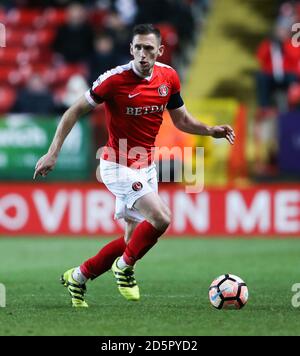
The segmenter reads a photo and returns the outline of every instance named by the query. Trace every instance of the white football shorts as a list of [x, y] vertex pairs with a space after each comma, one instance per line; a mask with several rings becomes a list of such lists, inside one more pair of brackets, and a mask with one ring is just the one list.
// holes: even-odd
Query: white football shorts
[[115, 219], [127, 219], [138, 222], [145, 220], [145, 218], [133, 207], [136, 200], [145, 195], [151, 192], [158, 192], [158, 184], [156, 166], [154, 162], [149, 166], [139, 169], [135, 169], [113, 162], [101, 159], [100, 160], [100, 170], [101, 178], [106, 187], [116, 196], [115, 209]]

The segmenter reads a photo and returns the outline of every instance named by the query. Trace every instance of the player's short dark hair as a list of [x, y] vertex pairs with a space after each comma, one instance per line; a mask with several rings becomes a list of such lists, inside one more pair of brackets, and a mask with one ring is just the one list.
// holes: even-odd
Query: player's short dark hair
[[143, 35], [154, 34], [157, 38], [160, 43], [161, 41], [161, 33], [159, 29], [155, 27], [151, 24], [137, 24], [133, 29], [133, 37], [136, 35]]

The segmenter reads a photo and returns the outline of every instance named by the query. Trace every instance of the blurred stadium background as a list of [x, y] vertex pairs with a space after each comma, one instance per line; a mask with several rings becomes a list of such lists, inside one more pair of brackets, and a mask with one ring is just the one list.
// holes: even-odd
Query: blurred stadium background
[[[167, 322], [171, 313], [166, 312], [165, 323], [150, 321], [141, 326], [140, 334], [180, 335], [211, 333], [273, 333], [296, 333], [293, 322], [287, 330], [273, 318], [268, 326], [264, 315], [261, 329], [245, 329], [236, 321], [236, 329], [229, 329], [206, 315], [210, 329], [204, 325], [189, 323], [193, 316], [192, 307], [199, 306], [201, 314], [208, 306], [191, 287], [201, 283], [200, 296], [207, 298], [206, 289], [215, 276], [229, 271], [259, 286], [256, 291], [262, 292], [265, 281], [278, 276], [277, 293], [282, 296], [284, 304], [277, 303], [279, 308], [290, 303], [291, 285], [297, 281], [295, 267], [289, 264], [299, 255], [300, 215], [300, 48], [292, 44], [293, 24], [300, 22], [300, 1], [258, 0], [89, 0], [76, 2], [67, 0], [2, 0], [0, 4], [0, 22], [6, 26], [6, 45], [0, 52], [0, 281], [6, 285], [8, 292], [7, 303], [15, 308], [16, 317], [6, 316], [6, 327], [0, 325], [0, 334], [55, 334], [55, 325], [50, 323], [47, 329], [41, 321], [16, 327], [18, 318], [23, 318], [16, 283], [23, 283], [22, 270], [27, 271], [31, 284], [24, 282], [39, 301], [43, 299], [43, 291], [33, 286], [37, 267], [54, 279], [61, 271], [94, 253], [110, 238], [122, 232], [122, 226], [113, 220], [114, 198], [96, 179], [97, 149], [105, 144], [107, 136], [102, 106], [78, 123], [66, 141], [55, 170], [46, 179], [32, 182], [35, 163], [47, 150], [61, 115], [92, 83], [105, 70], [130, 60], [128, 45], [133, 24], [147, 22], [156, 24], [161, 30], [166, 51], [161, 61], [175, 67], [180, 74], [183, 86], [182, 93], [188, 108], [197, 118], [211, 125], [227, 123], [233, 126], [238, 137], [233, 148], [224, 141], [187, 135], [173, 128], [167, 113], [157, 141], [157, 146], [205, 147], [205, 190], [198, 194], [186, 194], [182, 183], [161, 183], [160, 191], [171, 207], [173, 220], [167, 236], [181, 238], [162, 241], [162, 256], [158, 248], [144, 260], [149, 269], [152, 261], [167, 260], [169, 264], [179, 264], [181, 250], [186, 250], [186, 260], [201, 260], [201, 269], [192, 276], [186, 294], [194, 295], [194, 299], [182, 300], [182, 305], [192, 308], [184, 328], [173, 329], [176, 321]], [[62, 326], [56, 333], [73, 334], [79, 331], [70, 327], [73, 315], [67, 318], [68, 329]], [[108, 328], [103, 334], [126, 334], [127, 330]], [[178, 174], [176, 162], [183, 157], [175, 155], [172, 176], [175, 181]], [[47, 303], [66, 304], [60, 291], [58, 300], [46, 298]], [[274, 296], [265, 299], [261, 296], [255, 301], [267, 306]], [[117, 302], [105, 312], [116, 313]], [[61, 251], [71, 249], [66, 258]], [[32, 301], [29, 291], [24, 298]], [[64, 238], [77, 236], [76, 241]], [[46, 281], [37, 278], [41, 286]], [[194, 262], [188, 269], [198, 267]], [[181, 283], [187, 283], [184, 274]], [[102, 303], [108, 303], [102, 294]], [[256, 319], [250, 314], [250, 323]], [[220, 265], [214, 258], [217, 253]]]

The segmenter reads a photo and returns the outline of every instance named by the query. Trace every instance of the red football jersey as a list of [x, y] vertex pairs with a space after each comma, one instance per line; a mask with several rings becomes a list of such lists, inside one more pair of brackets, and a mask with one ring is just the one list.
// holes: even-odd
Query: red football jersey
[[178, 93], [180, 90], [180, 81], [177, 73], [172, 67], [158, 62], [155, 63], [151, 76], [142, 78], [135, 69], [133, 61], [125, 65], [120, 66], [108, 71], [102, 75], [95, 81], [91, 90], [87, 91], [85, 96], [89, 103], [94, 106], [104, 102], [109, 136], [109, 140], [102, 154], [102, 158], [116, 162], [125, 165], [135, 167], [141, 167], [146, 166], [153, 161], [153, 150], [156, 137], [163, 119], [163, 113], [169, 101], [171, 95]]

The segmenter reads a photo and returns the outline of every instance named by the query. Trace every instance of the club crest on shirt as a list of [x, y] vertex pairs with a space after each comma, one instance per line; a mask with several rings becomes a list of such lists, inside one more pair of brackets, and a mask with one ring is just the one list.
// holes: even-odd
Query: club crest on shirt
[[164, 97], [168, 95], [168, 91], [169, 91], [168, 87], [164, 84], [162, 85], [158, 88], [158, 92], [160, 96]]
[[137, 181], [138, 182], [134, 182], [132, 185], [132, 189], [135, 191], [138, 191], [142, 189], [143, 187], [142, 183]]

